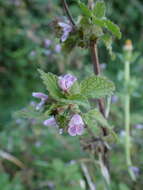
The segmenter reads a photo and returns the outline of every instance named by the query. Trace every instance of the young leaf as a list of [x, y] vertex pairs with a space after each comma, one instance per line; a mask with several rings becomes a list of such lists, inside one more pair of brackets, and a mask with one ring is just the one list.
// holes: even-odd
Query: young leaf
[[69, 91], [70, 94], [80, 94], [80, 86], [78, 82], [76, 80], [73, 85], [72, 85], [70, 90]]
[[113, 83], [114, 82], [109, 81], [106, 77], [96, 76], [91, 76], [87, 78], [81, 82], [81, 94], [83, 94], [88, 98], [98, 98], [103, 97], [107, 95], [111, 95], [115, 89], [115, 87]]
[[41, 75], [41, 77], [43, 80], [43, 82], [46, 86], [49, 93], [53, 98], [57, 99], [64, 98], [64, 96], [61, 91], [58, 85], [58, 80], [57, 76], [51, 73], [46, 73], [41, 70], [38, 70]]
[[94, 127], [96, 123], [100, 124], [100, 125], [108, 128], [112, 128], [111, 127], [108, 123], [107, 121], [103, 116], [98, 109], [94, 109], [92, 110], [91, 110], [85, 114], [84, 113], [84, 117], [83, 117], [86, 123], [89, 127]]
[[105, 13], [106, 9], [104, 1], [97, 1], [93, 10], [95, 16], [99, 18], [101, 18], [105, 16]]
[[104, 34], [101, 38], [103, 41], [106, 47], [109, 51], [110, 55], [112, 55], [112, 36], [108, 34]]
[[109, 20], [104, 20], [105, 26], [110, 32], [118, 38], [119, 38], [120, 40], [121, 36], [120, 28], [115, 24], [113, 22]]
[[105, 23], [103, 19], [95, 18], [97, 17], [93, 16], [92, 19], [93, 24], [95, 24], [101, 27], [105, 27]]
[[83, 15], [89, 17], [93, 16], [92, 15], [92, 11], [83, 3], [79, 1], [78, 3]]
[[60, 101], [65, 103], [72, 104], [76, 104], [86, 107], [84, 108], [89, 108], [89, 106], [90, 106], [88, 101], [86, 97], [80, 94], [75, 94], [68, 96], [67, 99], [61, 99]]

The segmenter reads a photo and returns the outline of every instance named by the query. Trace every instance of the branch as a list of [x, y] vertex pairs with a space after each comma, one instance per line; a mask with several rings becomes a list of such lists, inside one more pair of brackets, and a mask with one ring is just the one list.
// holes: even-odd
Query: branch
[[81, 167], [85, 177], [87, 181], [88, 185], [90, 189], [91, 190], [96, 190], [95, 186], [91, 179], [90, 175], [86, 166], [84, 163], [81, 163]]
[[[100, 75], [100, 67], [97, 48], [96, 42], [92, 41], [90, 45], [92, 60], [93, 64], [94, 72], [96, 75]], [[99, 107], [100, 111], [105, 118], [105, 116], [104, 100], [103, 99], [99, 99], [98, 102]], [[106, 136], [107, 136], [108, 133], [106, 128], [102, 127], [103, 135]]]
[[66, 13], [72, 25], [75, 26], [75, 23], [73, 19], [71, 14], [70, 13], [66, 0], [61, 0], [64, 7]]

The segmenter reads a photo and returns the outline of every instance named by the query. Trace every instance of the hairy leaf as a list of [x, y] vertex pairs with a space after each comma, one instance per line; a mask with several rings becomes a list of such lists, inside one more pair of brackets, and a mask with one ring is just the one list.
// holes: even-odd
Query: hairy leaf
[[46, 73], [41, 70], [38, 70], [41, 75], [41, 77], [43, 80], [43, 82], [47, 88], [48, 91], [51, 96], [57, 100], [61, 98], [64, 98], [64, 96], [61, 91], [61, 90], [58, 85], [58, 80], [57, 76], [51, 73]]
[[80, 87], [80, 86], [78, 82], [76, 80], [73, 85], [72, 85], [70, 90], [69, 91], [70, 94], [80, 94], [80, 90], [81, 92]]
[[91, 17], [92, 16], [92, 12], [85, 4], [80, 1], [78, 3], [83, 15], [88, 16], [86, 17]]
[[99, 18], [101, 18], [105, 16], [105, 13], [106, 9], [104, 1], [97, 1], [93, 10], [95, 16]]
[[72, 104], [77, 104], [83, 106], [87, 108], [89, 108], [89, 103], [86, 97], [80, 94], [75, 94], [68, 96], [67, 99], [61, 99], [60, 101], [65, 103]]
[[96, 76], [91, 76], [87, 78], [81, 82], [81, 94], [85, 94], [83, 95], [89, 98], [98, 98], [103, 97], [107, 95], [111, 95], [115, 89], [115, 87], [113, 83], [114, 82], [109, 81], [106, 77]]
[[120, 39], [121, 37], [121, 32], [119, 27], [111, 21], [109, 20], [104, 20], [105, 26], [110, 32], [118, 38]]
[[101, 27], [105, 27], [105, 23], [103, 19], [95, 18], [97, 17], [93, 16], [92, 19], [93, 24], [95, 24]]
[[109, 128], [111, 128], [111, 127], [108, 123], [107, 121], [103, 116], [98, 109], [94, 109], [92, 110], [91, 110], [85, 114], [84, 115], [84, 119], [86, 123], [89, 127], [94, 127], [96, 124], [97, 123], [101, 125], [102, 126]]

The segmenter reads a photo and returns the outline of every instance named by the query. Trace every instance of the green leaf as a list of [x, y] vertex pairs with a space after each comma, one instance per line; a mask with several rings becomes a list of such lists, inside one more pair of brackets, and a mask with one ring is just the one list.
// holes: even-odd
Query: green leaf
[[106, 34], [101, 37], [101, 38], [103, 41], [106, 47], [109, 51], [110, 55], [112, 55], [112, 36], [108, 34]]
[[111, 128], [111, 127], [108, 123], [106, 119], [104, 117], [100, 112], [98, 109], [95, 109], [91, 110], [85, 114], [84, 113], [84, 117], [83, 117], [85, 121], [85, 122], [88, 126], [93, 128], [96, 124], [97, 123], [101, 125], [102, 126], [109, 128]]
[[104, 20], [105, 26], [111, 33], [112, 31], [112, 34], [116, 36], [116, 37], [120, 39], [122, 35], [121, 36], [120, 28], [115, 24], [113, 22], [109, 20]]
[[106, 77], [96, 76], [91, 76], [87, 78], [81, 82], [81, 94], [83, 94], [88, 98], [98, 98], [105, 97], [107, 95], [111, 95], [115, 89], [115, 87], [113, 83], [114, 82], [109, 81]]
[[93, 16], [92, 19], [93, 24], [95, 24], [101, 27], [105, 27], [105, 23], [103, 19], [95, 18], [97, 17]]
[[40, 122], [44, 120], [45, 118], [46, 120], [46, 116], [44, 115], [40, 112], [35, 110], [36, 109], [30, 106], [28, 106], [28, 107], [14, 113], [13, 116], [15, 118], [30, 119], [36, 119], [37, 122]]
[[104, 1], [97, 1], [93, 10], [94, 13], [96, 17], [101, 18], [105, 16], [105, 13], [106, 9]]
[[77, 81], [75, 82], [74, 83], [71, 87], [69, 91], [70, 94], [80, 94], [80, 90], [81, 92], [80, 87], [80, 86], [78, 82]]
[[85, 4], [80, 1], [78, 3], [83, 15], [89, 17], [93, 16], [92, 15], [92, 12]]
[[89, 108], [89, 106], [90, 108], [89, 103], [86, 97], [80, 94], [75, 94], [68, 96], [67, 99], [61, 99], [60, 101], [65, 103], [72, 104], [76, 104], [86, 107], [84, 108]]
[[61, 98], [62, 98], [66, 97], [63, 95], [61, 90], [58, 85], [58, 80], [57, 76], [51, 73], [46, 73], [41, 70], [38, 70], [41, 75], [41, 77], [43, 80], [43, 82], [47, 88], [48, 91], [50, 95], [54, 98], [58, 100]]

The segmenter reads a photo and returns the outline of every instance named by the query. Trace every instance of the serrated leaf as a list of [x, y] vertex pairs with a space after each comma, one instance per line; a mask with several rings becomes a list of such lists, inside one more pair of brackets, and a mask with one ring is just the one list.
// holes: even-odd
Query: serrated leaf
[[94, 110], [90, 110], [88, 113], [84, 114], [84, 119], [86, 123], [89, 127], [94, 127], [96, 124], [97, 123], [101, 125], [102, 126], [109, 128], [111, 128], [111, 127], [108, 123], [107, 121], [103, 116], [98, 109], [92, 109]]
[[61, 99], [60, 101], [65, 103], [72, 104], [77, 104], [85, 107], [88, 108], [90, 107], [89, 103], [86, 97], [80, 94], [75, 94], [68, 96], [67, 99]]
[[71, 87], [69, 91], [70, 94], [80, 94], [80, 86], [78, 82], [76, 80], [73, 85]]
[[95, 24], [101, 27], [105, 27], [105, 23], [103, 19], [95, 18], [97, 17], [93, 16], [92, 19], [93, 24]]
[[61, 91], [61, 90], [58, 85], [58, 80], [57, 76], [51, 73], [46, 73], [41, 70], [38, 70], [41, 75], [41, 77], [43, 81], [43, 82], [45, 85], [50, 95], [57, 100], [61, 99], [59, 98], [64, 98], [64, 96]]
[[88, 98], [98, 98], [105, 97], [107, 95], [111, 95], [115, 89], [115, 87], [113, 83], [114, 82], [109, 81], [106, 77], [96, 76], [91, 76], [87, 78], [81, 82], [81, 94], [83, 94]]
[[118, 38], [119, 38], [120, 40], [121, 36], [120, 28], [115, 24], [113, 22], [109, 20], [104, 20], [105, 26], [110, 32]]
[[106, 7], [104, 1], [97, 1], [93, 10], [95, 16], [99, 18], [101, 18], [105, 16]]
[[80, 1], [78, 3], [83, 15], [89, 17], [93, 16], [92, 15], [92, 12], [85, 4]]

